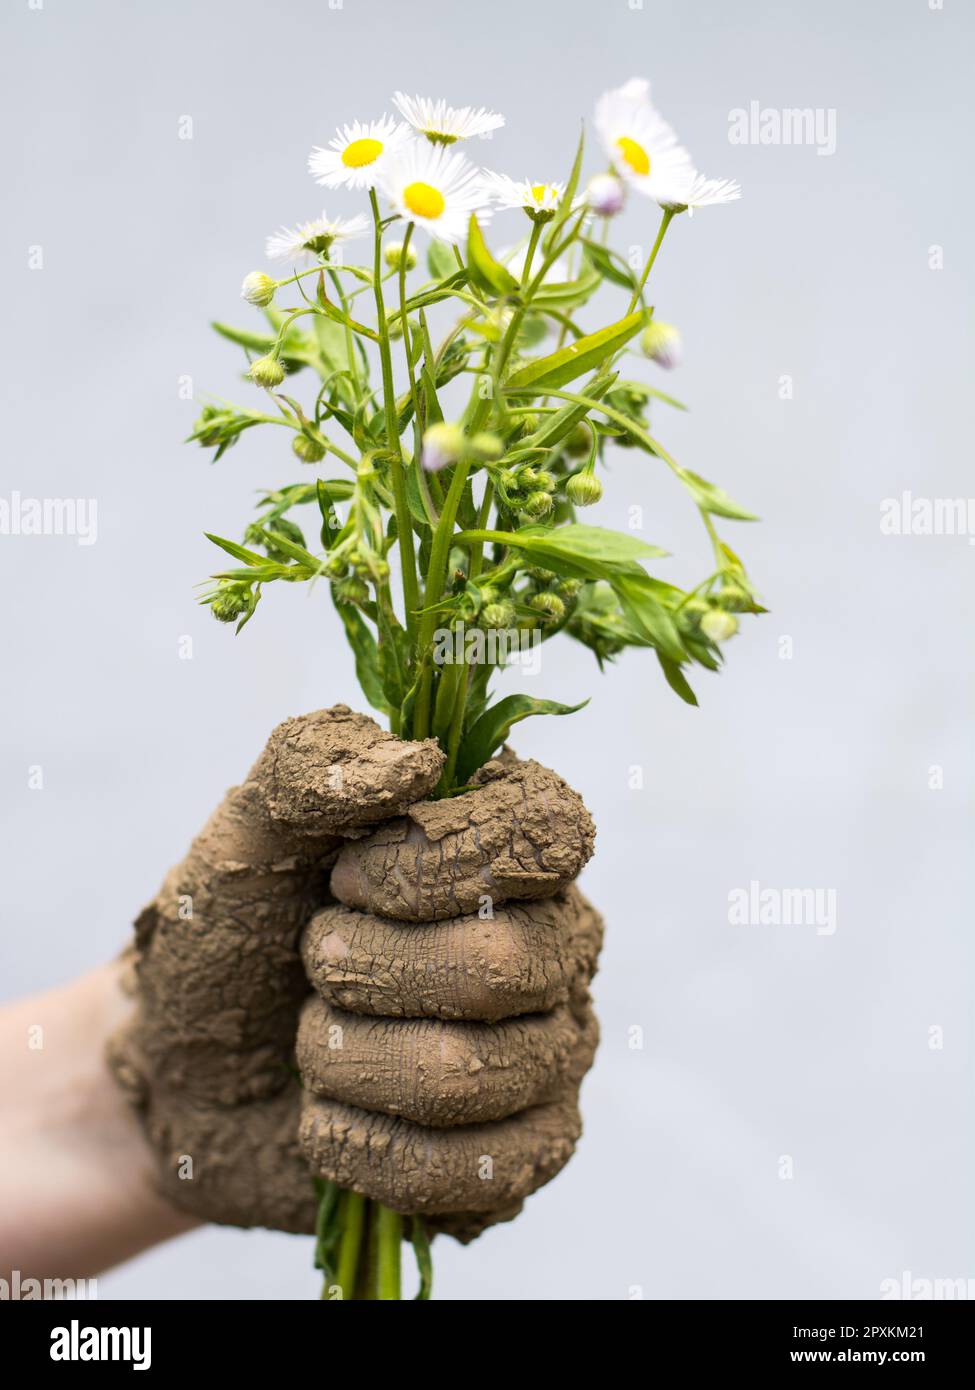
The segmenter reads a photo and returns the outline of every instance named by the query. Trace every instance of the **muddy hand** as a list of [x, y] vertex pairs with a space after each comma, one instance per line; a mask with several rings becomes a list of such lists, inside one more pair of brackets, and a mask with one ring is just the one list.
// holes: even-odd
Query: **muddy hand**
[[[466, 1235], [516, 1211], [521, 1199], [565, 1164], [579, 1131], [575, 1096], [596, 1040], [587, 991], [599, 945], [600, 921], [570, 883], [591, 851], [592, 827], [581, 801], [555, 775], [531, 763], [490, 764], [479, 790], [440, 804], [423, 801], [438, 781], [443, 757], [434, 743], [404, 743], [340, 706], [279, 725], [244, 785], [232, 790], [136, 925], [133, 1020], [112, 1047], [115, 1072], [139, 1110], [160, 1162], [161, 1187], [177, 1205], [207, 1220], [309, 1232], [315, 1220], [311, 1175], [323, 1175], [405, 1211], [431, 1212], [432, 1224]], [[331, 865], [333, 892], [348, 904], [326, 907]]]

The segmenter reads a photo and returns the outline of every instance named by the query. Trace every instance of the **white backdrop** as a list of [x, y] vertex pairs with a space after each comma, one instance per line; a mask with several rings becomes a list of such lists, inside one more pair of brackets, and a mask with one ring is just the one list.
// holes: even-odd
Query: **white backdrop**
[[[437, 1243], [438, 1293], [455, 1298], [769, 1297], [878, 1297], [884, 1278], [971, 1276], [971, 774], [972, 645], [966, 611], [974, 555], [967, 535], [882, 535], [881, 504], [889, 496], [962, 497], [971, 489], [971, 9], [958, 3], [719, 0], [494, 0], [485, 12], [439, 0], [281, 0], [143, 5], [19, 0], [2, 15], [4, 398], [3, 495], [97, 498], [98, 542], [0, 535], [6, 662], [3, 755], [3, 994], [61, 982], [119, 949], [133, 917], [229, 783], [237, 781], [281, 717], [358, 696], [337, 623], [324, 594], [272, 593], [239, 640], [195, 606], [193, 586], [213, 566], [203, 529], [238, 535], [258, 487], [297, 475], [275, 442], [249, 435], [218, 465], [181, 441], [199, 408], [179, 396], [180, 381], [246, 401], [236, 352], [207, 331], [208, 318], [247, 321], [236, 291], [273, 228], [321, 211], [304, 159], [339, 121], [381, 113], [395, 87], [498, 107], [509, 122], [481, 158], [520, 177], [559, 177], [598, 92], [640, 73], [707, 172], [741, 178], [745, 199], [675, 226], [654, 271], [656, 312], [683, 330], [687, 365], [659, 384], [690, 402], [688, 415], [657, 410], [654, 428], [677, 457], [762, 514], [761, 526], [727, 525], [773, 610], [729, 646], [725, 674], [698, 680], [701, 709], [686, 709], [664, 686], [651, 657], [633, 653], [602, 678], [582, 648], [547, 649], [536, 693], [592, 703], [572, 719], [524, 725], [514, 745], [557, 767], [586, 798], [599, 824], [598, 849], [582, 883], [609, 923], [597, 998], [605, 1039], [584, 1091], [585, 1135], [574, 1162], [520, 1217], [468, 1249]], [[102, 1296], [305, 1298], [317, 1293], [306, 1239], [209, 1229], [144, 1256], [101, 1280]], [[626, 526], [631, 505], [645, 508], [647, 538], [676, 552], [659, 573], [696, 581], [708, 563], [693, 508], [648, 457], [617, 452], [596, 522]], [[836, 928], [730, 925], [729, 893], [750, 884], [836, 891]], [[729, 143], [729, 112], [751, 104], [835, 111], [836, 148]], [[656, 220], [633, 205], [616, 237], [624, 248], [650, 237]], [[44, 791], [28, 789], [28, 767], [40, 764]], [[193, 660], [178, 659], [181, 636], [193, 637]]]

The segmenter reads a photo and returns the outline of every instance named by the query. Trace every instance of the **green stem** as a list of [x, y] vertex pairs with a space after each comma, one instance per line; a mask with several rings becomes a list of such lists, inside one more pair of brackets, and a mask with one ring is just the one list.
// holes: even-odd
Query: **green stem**
[[[470, 460], [462, 460], [454, 465], [451, 481], [438, 524], [434, 533], [423, 603], [424, 609], [430, 610], [438, 604], [443, 592], [450, 547], [458, 510], [470, 469]], [[433, 670], [429, 663], [423, 674], [416, 701], [413, 737], [420, 740], [429, 736]], [[421, 615], [418, 639], [419, 660], [423, 660], [432, 642], [437, 620], [437, 612], [426, 611]]]
[[633, 313], [642, 294], [662, 242], [671, 221], [675, 215], [675, 209], [664, 208], [657, 236], [652, 248], [645, 266], [639, 283], [633, 294], [628, 307], [628, 314]]
[[375, 1297], [381, 1301], [395, 1301], [401, 1299], [401, 1270], [402, 1216], [397, 1212], [377, 1203], [374, 1207], [373, 1218], [376, 1234], [377, 1269], [375, 1283]]
[[366, 1199], [360, 1194], [349, 1191], [343, 1194], [342, 1227], [336, 1271], [336, 1283], [341, 1291], [342, 1300], [354, 1299], [365, 1217]]
[[390, 348], [382, 286], [381, 231], [378, 201], [374, 188], [370, 194], [375, 226], [374, 249], [374, 283], [382, 374], [387, 444], [390, 455], [390, 472], [394, 497], [403, 586], [406, 629], [412, 641], [415, 635], [415, 613], [419, 605], [419, 596], [412, 526], [402, 462]]

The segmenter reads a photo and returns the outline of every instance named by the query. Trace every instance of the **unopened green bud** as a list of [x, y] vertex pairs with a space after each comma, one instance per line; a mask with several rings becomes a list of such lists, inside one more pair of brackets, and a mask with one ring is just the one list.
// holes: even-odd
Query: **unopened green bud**
[[752, 601], [748, 593], [738, 585], [732, 584], [726, 584], [715, 597], [720, 607], [727, 612], [746, 612], [752, 607]]
[[219, 622], [228, 623], [236, 621], [247, 609], [249, 600], [249, 587], [232, 582], [221, 582], [210, 604], [212, 614]]
[[537, 470], [535, 477], [535, 484], [537, 488], [545, 492], [552, 493], [557, 489], [558, 481], [553, 474], [545, 470]]
[[483, 608], [480, 616], [482, 625], [486, 628], [503, 629], [511, 626], [515, 617], [515, 611], [513, 605], [508, 602], [501, 601], [490, 603]]
[[710, 641], [718, 643], [728, 640], [738, 631], [738, 621], [733, 615], [716, 608], [712, 608], [702, 617], [700, 625], [701, 630]]
[[530, 600], [530, 606], [542, 615], [544, 621], [552, 623], [561, 621], [565, 614], [565, 605], [562, 599], [554, 592], [543, 592], [533, 596]]
[[326, 455], [326, 448], [316, 440], [302, 433], [294, 435], [291, 446], [294, 453], [302, 462], [312, 464], [321, 461]]
[[581, 590], [583, 581], [574, 578], [562, 580], [557, 587], [558, 594], [566, 601], [571, 601], [575, 599]]
[[535, 432], [539, 427], [540, 420], [538, 414], [527, 414], [522, 418], [520, 432], [521, 436], [528, 436]]
[[569, 455], [573, 457], [580, 457], [590, 452], [592, 446], [593, 434], [592, 429], [581, 423], [576, 425], [566, 438], [564, 447]]
[[517, 471], [517, 483], [520, 488], [532, 488], [536, 485], [537, 475], [536, 470], [528, 466], [522, 466]]
[[551, 495], [542, 491], [536, 491], [529, 494], [521, 504], [521, 510], [532, 519], [538, 519], [545, 516], [552, 510], [553, 502]]
[[431, 424], [423, 434], [421, 461], [425, 470], [435, 472], [458, 461], [465, 451], [466, 442], [463, 430], [456, 424], [444, 421]]
[[[396, 242], [387, 245], [384, 251], [384, 258], [387, 265], [393, 269], [398, 269], [404, 258], [404, 243]], [[411, 246], [406, 249], [405, 262], [407, 270], [414, 268], [417, 262], [417, 257], [415, 249]]]
[[680, 364], [682, 357], [682, 341], [679, 331], [672, 325], [661, 322], [652, 322], [644, 331], [641, 337], [641, 345], [645, 354], [666, 369], [672, 369]]
[[509, 469], [503, 469], [499, 475], [499, 483], [504, 490], [509, 493], [517, 491], [519, 487], [519, 476], [517, 470]]
[[500, 459], [504, 451], [503, 441], [496, 435], [485, 430], [474, 435], [470, 441], [470, 450], [473, 456], [480, 461], [492, 462]]
[[357, 577], [348, 577], [335, 585], [335, 595], [339, 601], [353, 604], [359, 606], [369, 600], [369, 589], [365, 581]]
[[252, 362], [248, 374], [255, 383], [266, 388], [271, 389], [281, 384], [286, 373], [277, 358], [271, 353]]
[[272, 303], [277, 287], [275, 281], [262, 272], [255, 271], [248, 274], [242, 282], [241, 295], [248, 303], [261, 307], [266, 307]]
[[575, 506], [582, 507], [593, 505], [599, 501], [603, 494], [603, 487], [598, 478], [592, 473], [584, 470], [570, 477], [566, 484], [566, 495], [569, 501]]

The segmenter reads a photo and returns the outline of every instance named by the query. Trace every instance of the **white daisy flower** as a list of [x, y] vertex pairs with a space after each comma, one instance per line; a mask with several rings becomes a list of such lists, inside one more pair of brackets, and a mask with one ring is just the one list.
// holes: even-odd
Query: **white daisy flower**
[[423, 228], [436, 239], [455, 244], [465, 237], [472, 212], [483, 216], [488, 206], [488, 195], [481, 181], [479, 172], [461, 153], [419, 142], [410, 142], [397, 152], [384, 167], [382, 173], [382, 189], [395, 211], [406, 220]]
[[693, 172], [683, 190], [678, 191], [673, 199], [662, 202], [662, 206], [672, 208], [676, 211], [687, 210], [690, 217], [693, 213], [694, 209], [707, 206], [718, 205], [739, 199], [741, 195], [741, 187], [735, 179], [710, 179], [698, 173]]
[[295, 263], [313, 264], [322, 258], [328, 258], [334, 246], [362, 235], [369, 226], [368, 219], [362, 213], [350, 218], [330, 218], [323, 212], [320, 218], [302, 223], [293, 228], [284, 227], [267, 238], [266, 253], [271, 260], [284, 260]]
[[486, 109], [467, 106], [459, 108], [449, 107], [443, 99], [434, 100], [417, 96], [411, 97], [401, 91], [393, 95], [393, 103], [410, 126], [433, 144], [448, 145], [460, 140], [486, 135], [504, 126], [505, 118], [501, 115]]
[[679, 142], [675, 132], [648, 100], [646, 84], [634, 80], [603, 95], [596, 104], [595, 124], [614, 169], [629, 184], [641, 192], [662, 202], [687, 189], [694, 173], [689, 153]]
[[309, 156], [308, 169], [320, 184], [327, 187], [347, 186], [354, 189], [375, 187], [382, 162], [410, 137], [406, 126], [385, 114], [380, 120], [365, 123], [357, 121], [339, 128], [327, 148], [316, 147]]
[[546, 220], [554, 215], [565, 193], [565, 184], [560, 182], [548, 183], [533, 183], [527, 180], [519, 181], [498, 173], [483, 170], [482, 177], [485, 187], [494, 201], [502, 208], [521, 208], [532, 218], [540, 216]]

